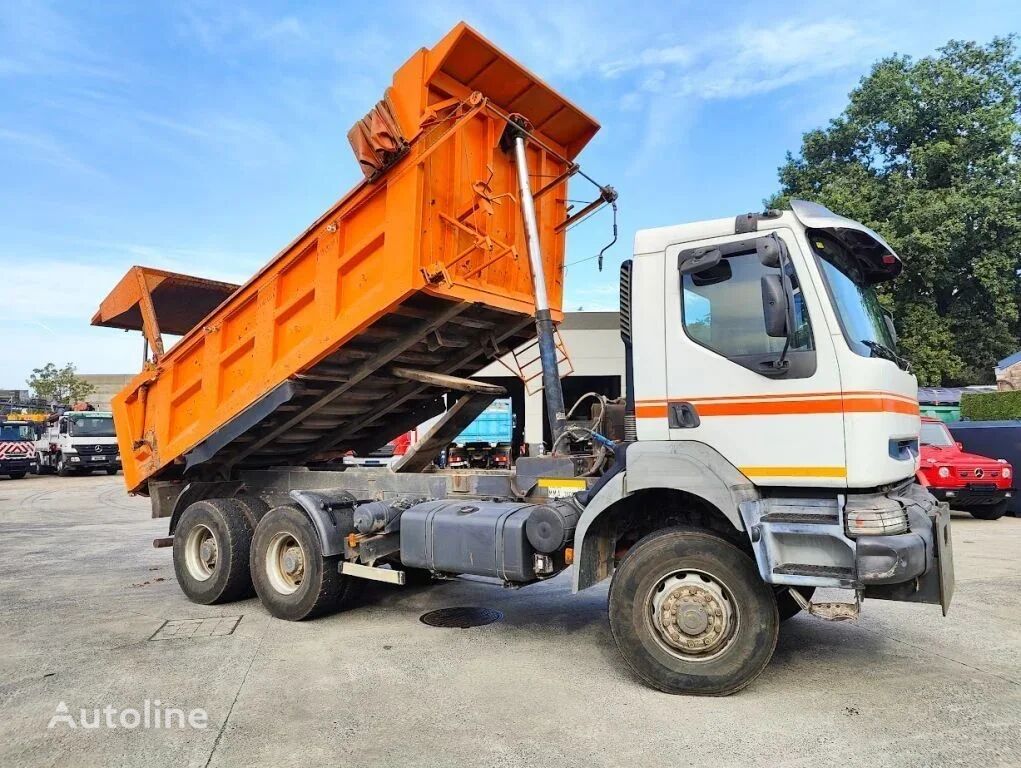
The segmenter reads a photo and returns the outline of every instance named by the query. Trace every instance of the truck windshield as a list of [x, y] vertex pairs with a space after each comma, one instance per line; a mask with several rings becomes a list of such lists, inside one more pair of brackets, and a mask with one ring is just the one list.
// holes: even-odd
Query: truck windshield
[[74, 437], [115, 437], [113, 420], [111, 416], [101, 416], [84, 415], [69, 417], [69, 434]]
[[34, 439], [34, 433], [30, 425], [5, 424], [0, 426], [0, 441], [13, 441]]
[[920, 443], [926, 445], [941, 447], [949, 447], [956, 444], [946, 427], [940, 423], [922, 422], [920, 430]]
[[885, 356], [896, 357], [895, 343], [890, 334], [885, 317], [874, 288], [865, 281], [861, 268], [856, 259], [836, 240], [823, 234], [816, 232], [809, 234], [810, 243], [819, 263], [844, 334], [850, 349], [863, 356]]

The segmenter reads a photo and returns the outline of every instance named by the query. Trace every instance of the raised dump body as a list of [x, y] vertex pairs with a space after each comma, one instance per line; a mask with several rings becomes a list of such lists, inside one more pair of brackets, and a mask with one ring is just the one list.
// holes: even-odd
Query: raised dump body
[[[409, 377], [406, 368], [466, 378], [498, 355], [535, 336], [533, 293], [513, 156], [501, 142], [511, 113], [528, 120], [527, 154], [550, 304], [556, 320], [561, 308], [568, 178], [576, 169], [572, 161], [598, 129], [598, 124], [463, 23], [431, 49], [420, 49], [396, 73], [382, 101], [348, 134], [366, 178], [242, 287], [134, 267], [103, 303], [92, 324], [143, 330], [153, 357], [112, 403], [128, 490], [145, 493], [149, 479], [220, 478], [237, 469], [306, 464], [352, 450], [369, 451], [441, 410], [444, 388], [426, 377]], [[160, 331], [185, 334], [164, 354]]]

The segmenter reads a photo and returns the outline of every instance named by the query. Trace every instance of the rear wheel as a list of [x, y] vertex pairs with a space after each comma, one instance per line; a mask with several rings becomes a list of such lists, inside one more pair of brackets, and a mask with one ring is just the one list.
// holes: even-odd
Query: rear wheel
[[981, 506], [971, 507], [966, 510], [975, 518], [983, 520], [996, 520], [1004, 516], [1007, 510], [1008, 502], [1005, 500], [994, 504]]
[[249, 555], [253, 533], [247, 522], [242, 505], [233, 499], [211, 499], [193, 503], [186, 508], [177, 524], [174, 534], [174, 566], [179, 584], [189, 600], [202, 604], [215, 604], [233, 601], [250, 595]]
[[774, 652], [779, 624], [776, 601], [770, 587], [760, 579], [753, 561], [737, 547], [706, 532], [676, 528], [653, 533], [633, 546], [614, 575], [609, 594], [609, 622], [614, 639], [627, 664], [646, 683], [665, 692], [677, 694], [726, 695], [745, 687], [762, 672]]
[[275, 617], [292, 621], [308, 619], [340, 607], [350, 587], [350, 578], [339, 574], [340, 556], [324, 557], [317, 533], [311, 522], [303, 512], [290, 506], [272, 508], [259, 522], [252, 542], [251, 575], [256, 591], [267, 610]]

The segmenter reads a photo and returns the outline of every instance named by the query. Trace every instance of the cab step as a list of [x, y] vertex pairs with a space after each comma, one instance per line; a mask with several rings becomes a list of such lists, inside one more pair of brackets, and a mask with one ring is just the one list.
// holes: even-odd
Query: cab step
[[825, 602], [813, 603], [808, 600], [796, 590], [792, 588], [787, 591], [803, 610], [812, 615], [827, 621], [838, 621], [857, 620], [860, 613], [860, 601], [857, 596], [854, 602]]

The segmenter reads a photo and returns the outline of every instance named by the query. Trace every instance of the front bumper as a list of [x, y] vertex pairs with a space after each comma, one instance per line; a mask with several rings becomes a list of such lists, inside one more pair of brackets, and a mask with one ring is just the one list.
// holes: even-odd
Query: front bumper
[[66, 456], [69, 465], [77, 470], [96, 469], [115, 469], [120, 470], [123, 463], [112, 455], [99, 455], [75, 454]]
[[926, 488], [913, 484], [891, 496], [902, 503], [908, 514], [909, 532], [901, 535], [861, 537], [857, 539], [856, 562], [858, 576], [864, 588], [864, 597], [902, 601], [940, 604], [946, 616], [955, 586], [949, 506], [938, 501]]
[[29, 472], [35, 460], [28, 458], [17, 458], [15, 459], [0, 459], [0, 475], [4, 475], [14, 473]]
[[[954, 587], [954, 580], [948, 506], [939, 502], [920, 485], [905, 483], [898, 488], [880, 493], [862, 493], [846, 499], [842, 510], [839, 499], [769, 498], [741, 503], [739, 507], [754, 552], [761, 577], [766, 583], [778, 585], [851, 589], [863, 591], [864, 597], [940, 604], [946, 614]], [[848, 536], [845, 527], [846, 508], [853, 503], [855, 512], [897, 509], [907, 517], [908, 531], [898, 534]]]
[[1016, 489], [1012, 488], [983, 488], [977, 487], [945, 488], [929, 487], [929, 491], [938, 500], [946, 502], [952, 506], [966, 507], [994, 505], [1012, 497]]

